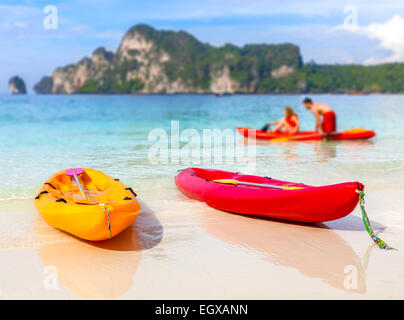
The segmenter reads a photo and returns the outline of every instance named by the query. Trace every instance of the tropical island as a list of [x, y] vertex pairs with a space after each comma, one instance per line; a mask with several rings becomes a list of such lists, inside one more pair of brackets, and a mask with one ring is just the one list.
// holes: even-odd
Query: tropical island
[[378, 93], [404, 93], [404, 63], [390, 63], [371, 66], [357, 65], [325, 65], [312, 62], [304, 63], [299, 48], [293, 44], [250, 44], [240, 47], [230, 44], [217, 47], [198, 41], [195, 37], [184, 31], [175, 31], [157, 30], [145, 24], [140, 24], [131, 28], [124, 36], [116, 52], [110, 52], [101, 47], [95, 50], [90, 57], [85, 57], [76, 63], [57, 68], [52, 75], [43, 77], [34, 87], [35, 92], [42, 94], [110, 93], [147, 94], [204, 93], [226, 94], [241, 93], [251, 94], [258, 93], [351, 93], [355, 94]]
[[13, 77], [9, 79], [8, 88], [9, 88], [9, 92], [13, 94], [26, 94], [26, 86], [24, 81], [21, 77], [17, 76], [13, 76]]

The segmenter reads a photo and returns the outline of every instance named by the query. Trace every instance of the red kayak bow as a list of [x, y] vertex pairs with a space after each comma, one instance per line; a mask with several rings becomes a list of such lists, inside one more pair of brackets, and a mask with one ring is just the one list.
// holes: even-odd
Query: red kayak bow
[[[194, 168], [188, 168], [180, 172], [175, 178], [176, 185], [189, 198], [205, 202], [211, 207], [225, 211], [243, 214], [303, 222], [323, 222], [341, 218], [352, 212], [358, 203], [360, 197], [356, 190], [363, 191], [363, 185], [358, 182], [349, 182], [318, 187], [297, 183], [275, 180], [270, 178], [251, 175], [245, 175], [226, 171]], [[230, 182], [235, 180], [237, 183]]]

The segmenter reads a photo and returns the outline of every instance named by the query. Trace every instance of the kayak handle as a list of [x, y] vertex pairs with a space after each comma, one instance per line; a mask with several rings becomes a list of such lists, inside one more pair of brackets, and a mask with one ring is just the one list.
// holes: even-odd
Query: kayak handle
[[232, 179], [217, 179], [215, 180], [211, 180], [214, 182], [219, 183], [236, 185], [236, 186], [240, 184], [241, 185], [246, 185], [253, 186], [270, 188], [274, 189], [285, 190], [293, 190], [304, 189], [303, 187], [291, 186], [282, 186], [266, 184], [255, 183], [249, 182], [245, 182]]

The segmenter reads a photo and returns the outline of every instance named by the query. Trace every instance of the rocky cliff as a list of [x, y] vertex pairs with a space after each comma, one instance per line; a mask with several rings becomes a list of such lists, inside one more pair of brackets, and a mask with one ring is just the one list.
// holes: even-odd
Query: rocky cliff
[[10, 79], [8, 84], [9, 92], [13, 94], [26, 94], [26, 86], [24, 80], [18, 76], [15, 76]]
[[214, 47], [199, 41], [191, 35], [183, 31], [178, 32], [158, 30], [146, 25], [136, 25], [125, 34], [115, 54], [102, 48], [95, 49], [90, 58], [86, 57], [76, 63], [55, 70], [51, 76], [47, 76], [35, 85], [34, 90], [38, 93], [136, 93], [144, 94], [157, 93], [232, 93], [281, 92], [285, 91], [280, 84], [285, 79], [294, 84], [293, 88], [297, 90], [304, 90], [306, 84], [295, 71], [302, 66], [302, 61], [298, 47], [291, 44], [271, 45], [262, 44], [239, 47], [228, 44], [221, 47]]
[[404, 93], [404, 63], [392, 63], [373, 66], [353, 65], [319, 65], [313, 62], [303, 64], [298, 47], [292, 44], [269, 45], [265, 44], [247, 45], [240, 47], [229, 44], [219, 47], [215, 47], [201, 42], [187, 32], [158, 30], [143, 24], [133, 27], [125, 34], [116, 52], [110, 52], [102, 48], [96, 49], [90, 57], [86, 57], [75, 63], [55, 70], [51, 76], [46, 76], [34, 86], [36, 93], [136, 93], [140, 94], [159, 93], [214, 93], [218, 95], [236, 93], [345, 93], [353, 92]]

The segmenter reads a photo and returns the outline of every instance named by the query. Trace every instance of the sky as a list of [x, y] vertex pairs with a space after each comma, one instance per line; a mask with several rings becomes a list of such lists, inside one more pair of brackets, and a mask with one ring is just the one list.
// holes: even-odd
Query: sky
[[[15, 75], [21, 76], [26, 82], [28, 90], [32, 93], [32, 87], [45, 75], [50, 75], [55, 68], [76, 62], [85, 56], [89, 56], [98, 47], [102, 46], [112, 51], [116, 50], [124, 33], [132, 26], [139, 23], [146, 23], [158, 29], [175, 30], [184, 30], [192, 34], [201, 41], [216, 46], [231, 43], [241, 46], [248, 43], [293, 43], [299, 46], [305, 63], [312, 60], [318, 63], [337, 64], [375, 64], [387, 62], [404, 62], [404, 0], [366, 1], [320, 0], [205, 0], [201, 1], [191, 0], [83, 0], [47, 1], [39, 0], [0, 0], [0, 93], [7, 92], [8, 80]], [[57, 10], [57, 29], [44, 28], [44, 22], [49, 14], [44, 12], [44, 8], [52, 4]]]

